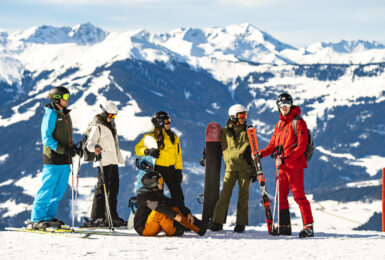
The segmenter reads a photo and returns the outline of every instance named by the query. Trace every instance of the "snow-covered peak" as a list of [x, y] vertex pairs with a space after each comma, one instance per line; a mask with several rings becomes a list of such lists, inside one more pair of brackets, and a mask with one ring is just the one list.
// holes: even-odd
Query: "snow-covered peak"
[[342, 40], [336, 43], [328, 42], [329, 43], [322, 42], [318, 42], [311, 45], [307, 48], [308, 51], [313, 53], [316, 52], [322, 51], [324, 49], [328, 48], [338, 53], [354, 53], [375, 49], [385, 49], [385, 45], [382, 44], [375, 41], [368, 41], [358, 40], [350, 41]]
[[104, 40], [108, 33], [105, 32], [89, 23], [77, 25], [72, 28], [68, 26], [62, 27], [57, 27], [44, 25], [37, 27], [33, 27], [21, 32], [18, 32], [11, 35], [10, 38], [15, 41], [20, 41], [32, 43], [43, 44], [54, 44], [71, 43], [75, 43], [79, 45], [91, 45]]

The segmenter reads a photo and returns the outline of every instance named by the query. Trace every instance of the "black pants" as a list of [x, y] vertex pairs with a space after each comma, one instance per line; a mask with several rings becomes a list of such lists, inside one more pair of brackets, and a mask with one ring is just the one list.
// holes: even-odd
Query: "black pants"
[[[118, 218], [117, 207], [117, 198], [119, 190], [119, 173], [117, 165], [109, 165], [107, 166], [103, 166], [104, 176], [108, 198], [109, 205], [111, 212], [112, 219]], [[92, 209], [91, 214], [91, 219], [95, 220], [99, 218], [107, 218], [105, 202], [105, 198], [103, 185], [101, 172], [98, 166], [98, 180], [93, 201]]]
[[181, 185], [178, 181], [176, 174], [180, 174], [181, 173], [177, 173], [174, 166], [167, 167], [155, 165], [155, 171], [159, 172], [162, 175], [163, 179], [169, 190], [171, 195], [171, 199], [173, 200], [177, 207], [181, 209], [185, 207], [184, 201], [184, 197]]

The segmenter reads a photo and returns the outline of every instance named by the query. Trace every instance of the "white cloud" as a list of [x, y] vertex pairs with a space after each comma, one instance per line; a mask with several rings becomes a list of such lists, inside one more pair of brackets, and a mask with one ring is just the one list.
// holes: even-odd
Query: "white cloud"
[[251, 7], [269, 5], [283, 0], [219, 0], [218, 2], [221, 4], [228, 4], [240, 6], [247, 7]]
[[38, 3], [58, 5], [110, 5], [108, 6], [115, 5], [132, 5], [137, 4], [166, 3], [177, 2], [177, 0], [24, 0], [20, 2]]

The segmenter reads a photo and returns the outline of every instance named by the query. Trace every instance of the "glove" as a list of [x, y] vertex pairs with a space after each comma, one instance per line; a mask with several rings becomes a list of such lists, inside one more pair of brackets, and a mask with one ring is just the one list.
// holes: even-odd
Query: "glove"
[[72, 147], [65, 147], [64, 153], [71, 156], [72, 157], [74, 157], [76, 154], [76, 150], [75, 148], [71, 146]]
[[150, 148], [152, 149], [146, 149], [144, 152], [145, 155], [149, 155], [155, 158], [159, 158], [160, 153], [158, 149], [154, 148]]
[[253, 183], [257, 181], [257, 176], [258, 178], [257, 173], [254, 169], [250, 177], [251, 181], [252, 183], [253, 181]]
[[175, 172], [176, 176], [175, 177], [178, 183], [181, 184], [183, 179], [183, 177], [182, 170], [180, 169], [176, 169]]

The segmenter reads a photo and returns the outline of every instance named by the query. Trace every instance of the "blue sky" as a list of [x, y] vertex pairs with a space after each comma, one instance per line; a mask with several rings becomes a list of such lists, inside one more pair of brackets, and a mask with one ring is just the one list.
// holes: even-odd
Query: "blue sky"
[[316, 41], [335, 42], [343, 39], [348, 40], [360, 39], [365, 40], [375, 40], [385, 44], [385, 0], [239, 0], [0, 0], [0, 28], [5, 31], [10, 32], [40, 25], [69, 26], [89, 22], [107, 31], [119, 31], [143, 29], [153, 32], [163, 32], [182, 27], [197, 27], [201, 28], [234, 24], [249, 23], [270, 34], [279, 40], [297, 47], [305, 46]]

